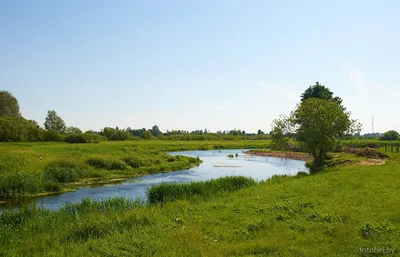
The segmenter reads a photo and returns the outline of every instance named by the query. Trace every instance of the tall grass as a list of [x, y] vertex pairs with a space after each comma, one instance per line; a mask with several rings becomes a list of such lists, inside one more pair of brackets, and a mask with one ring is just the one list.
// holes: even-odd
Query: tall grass
[[360, 248], [396, 248], [395, 257], [399, 248], [400, 217], [398, 212], [400, 171], [399, 166], [399, 154], [393, 152], [393, 158], [384, 166], [356, 166], [352, 165], [332, 167], [317, 175], [285, 176], [276, 176], [265, 182], [255, 184], [230, 193], [222, 193], [219, 188], [211, 189], [202, 183], [201, 189], [209, 193], [193, 194], [187, 192], [195, 192], [193, 187], [181, 185], [177, 192], [176, 201], [159, 204], [149, 204], [122, 199], [114, 199], [103, 201], [94, 201], [86, 199], [80, 203], [67, 205], [56, 211], [46, 210], [33, 206], [23, 207], [19, 210], [4, 211], [0, 216], [0, 256], [262, 256], [370, 256], [360, 253]]
[[208, 180], [203, 182], [192, 182], [183, 184], [169, 183], [164, 183], [150, 187], [146, 192], [148, 200], [151, 204], [158, 203], [164, 203], [173, 201], [178, 200], [184, 200], [189, 199], [193, 197], [208, 197], [219, 194], [223, 192], [232, 192], [238, 190], [242, 188], [248, 187], [256, 184], [255, 180], [251, 178], [240, 176], [230, 176], [221, 178]]
[[[201, 159], [182, 156], [170, 156], [167, 152], [174, 151], [206, 149], [243, 148], [257, 148], [264, 147], [268, 141], [171, 141], [152, 140], [154, 141], [132, 141], [102, 142], [98, 144], [71, 144], [59, 142], [19, 143], [0, 143], [0, 201], [25, 197], [37, 194], [61, 191], [68, 187], [68, 183], [74, 183], [83, 179], [95, 178], [99, 180], [105, 180], [117, 178], [133, 177], [139, 174], [163, 172], [181, 170], [190, 168], [201, 163]], [[44, 157], [41, 162], [40, 156]], [[79, 183], [87, 183], [83, 181]]]

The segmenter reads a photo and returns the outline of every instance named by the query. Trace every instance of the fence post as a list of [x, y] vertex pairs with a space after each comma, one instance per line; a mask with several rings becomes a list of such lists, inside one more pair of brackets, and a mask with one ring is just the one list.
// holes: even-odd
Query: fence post
[[396, 146], [396, 152], [399, 153], [400, 152], [400, 148], [398, 143]]
[[392, 144], [391, 146], [391, 152], [395, 151], [394, 150], [394, 148]]
[[385, 143], [385, 152], [387, 152], [387, 145]]

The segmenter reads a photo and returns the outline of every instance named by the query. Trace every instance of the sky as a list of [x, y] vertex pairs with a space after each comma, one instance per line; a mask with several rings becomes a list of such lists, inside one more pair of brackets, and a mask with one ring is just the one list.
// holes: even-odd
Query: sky
[[372, 131], [372, 116], [375, 121], [374, 132], [384, 132], [391, 129], [400, 130], [399, 110], [400, 106], [400, 32], [400, 1], [340, 0], [333, 1], [307, 0], [246, 1], [224, 0], [159, 1], [119, 0], [74, 0], [64, 1], [42, 0], [1, 0], [0, 5], [0, 90], [8, 90], [18, 99], [22, 115], [28, 119], [34, 119], [42, 125], [48, 110], [55, 110], [68, 126], [75, 126], [85, 130], [100, 130], [106, 126], [124, 128], [150, 128], [157, 124], [162, 131], [176, 129], [187, 130], [206, 129], [211, 131], [237, 129], [255, 133], [259, 129], [269, 133], [273, 119], [294, 109], [304, 91], [317, 81], [331, 89], [343, 102], [354, 118], [362, 122], [364, 134]]

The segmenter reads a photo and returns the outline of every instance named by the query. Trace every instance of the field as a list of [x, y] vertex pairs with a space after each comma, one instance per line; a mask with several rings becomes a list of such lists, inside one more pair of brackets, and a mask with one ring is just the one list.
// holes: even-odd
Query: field
[[[148, 191], [153, 195], [151, 203], [129, 201], [118, 198], [100, 202], [86, 200], [78, 204], [68, 205], [57, 212], [27, 206], [19, 211], [7, 211], [0, 216], [0, 255], [9, 256], [199, 256], [380, 256], [383, 254], [366, 254], [365, 248], [386, 248], [395, 249], [395, 254], [390, 256], [397, 256], [400, 248], [400, 213], [398, 207], [400, 200], [400, 154], [388, 152], [391, 160], [380, 166], [343, 165], [328, 168], [323, 172], [312, 175], [300, 174], [294, 177], [276, 176], [264, 182], [256, 182], [243, 178], [227, 178], [213, 181], [169, 186], [156, 186]], [[188, 143], [184, 142], [150, 142], [122, 142], [109, 144], [106, 151], [116, 158], [126, 149], [133, 145], [151, 151], [151, 145], [163, 152], [167, 151], [219, 146], [245, 148], [258, 142], [225, 142], [217, 142]], [[47, 147], [61, 155], [65, 147], [80, 147], [88, 152], [79, 163], [94, 155], [100, 155], [96, 145], [70, 145], [52, 144], [48, 146], [35, 145], [34, 156], [42, 151], [44, 159], [52, 150], [44, 151]], [[18, 145], [9, 146], [14, 152], [29, 146]], [[254, 147], [260, 146], [266, 142], [259, 142]]]
[[[264, 147], [269, 141], [247, 141], [243, 140], [237, 141], [168, 141], [152, 140], [150, 141], [125, 141], [103, 142], [96, 144], [41, 143], [0, 143], [0, 201], [11, 200], [33, 195], [72, 190], [78, 187], [115, 182], [128, 177], [134, 177], [154, 173], [187, 169], [200, 163], [199, 159], [180, 156], [173, 157], [168, 155], [167, 152], [185, 150], [239, 148], [257, 148]], [[43, 158], [41, 162], [40, 155]]]

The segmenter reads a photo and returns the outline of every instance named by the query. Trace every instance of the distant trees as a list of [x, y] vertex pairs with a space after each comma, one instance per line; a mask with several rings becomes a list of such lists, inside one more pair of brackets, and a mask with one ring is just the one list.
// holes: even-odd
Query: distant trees
[[0, 116], [20, 117], [21, 116], [20, 114], [19, 105], [17, 100], [10, 92], [6, 91], [0, 91]]
[[33, 141], [40, 141], [42, 137], [41, 130], [36, 121], [31, 120], [27, 120], [22, 117], [6, 116], [0, 116], [0, 142], [10, 142]]
[[158, 126], [156, 125], [154, 125], [151, 130], [152, 136], [157, 137], [161, 135], [162, 135], [162, 133]]
[[66, 129], [66, 127], [65, 123], [63, 119], [57, 115], [56, 111], [52, 110], [49, 110], [45, 119], [45, 121], [44, 125], [46, 130], [53, 130], [58, 132], [59, 133], [65, 133]]
[[39, 126], [36, 121], [32, 120], [28, 120], [22, 117], [19, 111], [19, 105], [17, 100], [10, 92], [6, 91], [0, 91], [0, 141], [3, 142], [33, 141], [38, 141], [42, 139], [41, 130]]
[[140, 137], [144, 139], [151, 139], [153, 136], [151, 130], [147, 130], [143, 132]]
[[259, 129], [257, 133], [259, 135], [264, 135], [265, 133], [261, 130]]
[[82, 132], [79, 128], [71, 126], [69, 127], [67, 127], [65, 133], [68, 134], [82, 134]]
[[246, 133], [244, 130], [237, 129], [220, 131], [213, 133], [206, 129], [202, 129], [190, 131], [182, 130], [174, 130], [163, 133], [157, 125], [153, 125], [151, 129], [142, 128], [138, 129], [133, 129], [129, 128], [125, 129], [106, 127], [99, 132], [89, 131], [84, 133], [77, 127], [71, 126], [67, 127], [64, 120], [57, 114], [55, 110], [49, 110], [45, 118], [44, 129], [39, 126], [36, 121], [24, 119], [19, 112], [19, 107], [17, 99], [8, 91], [0, 91], [0, 141], [63, 141], [71, 143], [80, 143], [97, 142], [105, 140], [120, 140], [145, 139], [182, 140], [236, 140], [245, 139], [258, 140], [269, 139], [269, 135], [265, 135], [260, 129], [257, 134]]
[[400, 135], [397, 131], [393, 130], [392, 130], [385, 132], [380, 138], [380, 140], [396, 140], [400, 139]]
[[113, 128], [109, 127], [105, 127], [99, 134], [105, 137], [109, 140], [114, 141], [125, 140], [133, 138], [129, 131], [122, 129], [117, 128], [119, 127]]

